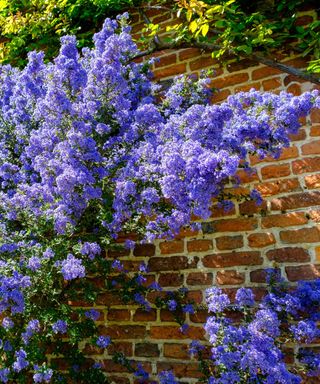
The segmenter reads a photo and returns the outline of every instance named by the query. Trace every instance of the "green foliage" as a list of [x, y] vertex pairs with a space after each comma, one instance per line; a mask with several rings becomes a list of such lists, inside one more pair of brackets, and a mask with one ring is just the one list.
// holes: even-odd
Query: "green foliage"
[[60, 37], [69, 34], [77, 35], [80, 48], [86, 46], [92, 46], [92, 34], [100, 29], [103, 22], [106, 17], [115, 15], [124, 9], [129, 7], [135, 4], [135, 0], [0, 0], [0, 28], [2, 36], [0, 42], [0, 63], [9, 63], [20, 66], [26, 64], [26, 57], [28, 52], [34, 50], [45, 50], [47, 59], [50, 59], [56, 55], [59, 47], [59, 41]]
[[[240, 56], [244, 54], [249, 56], [254, 52], [282, 50], [286, 51], [293, 50], [308, 56], [315, 60], [320, 59], [320, 21], [316, 18], [307, 25], [301, 26], [298, 21], [298, 11], [312, 8], [316, 14], [316, 2], [305, 0], [258, 1], [250, 3], [244, 0], [209, 0], [205, 1], [195, 0], [178, 0], [178, 16], [184, 21], [168, 29], [175, 31], [175, 39], [191, 41], [195, 39], [213, 44], [218, 47], [212, 52], [214, 58], [222, 59], [231, 53]], [[319, 65], [315, 67], [316, 61], [308, 69], [316, 72]]]

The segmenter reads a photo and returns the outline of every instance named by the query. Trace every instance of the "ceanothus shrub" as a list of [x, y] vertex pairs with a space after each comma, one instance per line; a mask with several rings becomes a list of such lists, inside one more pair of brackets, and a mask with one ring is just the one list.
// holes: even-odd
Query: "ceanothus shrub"
[[[292, 289], [281, 278], [278, 270], [271, 269], [267, 271], [268, 292], [260, 303], [255, 301], [254, 294], [251, 288], [238, 288], [235, 298], [235, 303], [231, 304], [229, 297], [220, 288], [214, 287], [206, 290], [206, 298], [208, 309], [211, 315], [207, 320], [205, 327], [211, 347], [208, 360], [205, 356], [204, 351], [205, 347], [196, 341], [192, 342], [190, 350], [192, 354], [198, 355], [201, 369], [209, 384], [265, 383], [270, 384], [301, 384], [303, 373], [307, 378], [320, 376], [320, 354], [309, 348], [301, 348], [295, 351], [293, 346], [306, 345], [316, 341], [320, 336], [320, 330], [316, 324], [320, 317], [320, 280], [309, 282], [300, 282], [296, 288]], [[294, 363], [289, 366], [285, 364], [285, 357], [289, 357]], [[287, 348], [287, 356], [283, 353], [285, 345]]]
[[[105, 256], [105, 251], [113, 247], [119, 233], [135, 232], [141, 241], [149, 241], [159, 237], [170, 238], [191, 222], [192, 215], [204, 218], [209, 217], [212, 197], [228, 208], [232, 204], [224, 192], [225, 181], [233, 180], [239, 167], [251, 170], [246, 160], [249, 154], [277, 157], [289, 142], [289, 135], [298, 131], [300, 117], [306, 116], [313, 107], [319, 107], [320, 100], [316, 91], [297, 96], [283, 92], [278, 95], [253, 91], [232, 96], [220, 105], [209, 105], [208, 81], [202, 78], [197, 81], [180, 76], [165, 93], [152, 83], [149, 63], [137, 64], [132, 60], [139, 52], [131, 37], [125, 16], [115, 20], [106, 20], [102, 30], [94, 36], [94, 48], [78, 52], [76, 39], [71, 36], [62, 37], [60, 54], [50, 63], [44, 64], [43, 53], [30, 52], [28, 64], [21, 70], [7, 66], [0, 67], [0, 307], [2, 322], [0, 329], [0, 382], [108, 383], [102, 363], [113, 340], [97, 326], [104, 322], [96, 306], [102, 294], [119, 295], [123, 302], [149, 309], [151, 304], [145, 298], [147, 291], [160, 289], [157, 283], [147, 286], [145, 277], [146, 267], [143, 263], [139, 271], [128, 273], [119, 260]], [[174, 292], [157, 304], [173, 310], [194, 311], [190, 303], [176, 301]], [[133, 364], [123, 356], [116, 354], [115, 359], [125, 365], [131, 373], [145, 382], [148, 378], [142, 366]], [[93, 363], [82, 351], [88, 348], [96, 348], [104, 354]], [[161, 383], [175, 382], [171, 372], [160, 374]], [[250, 196], [259, 202], [261, 196], [253, 190]], [[92, 306], [87, 309], [80, 309], [83, 300]], [[64, 369], [59, 371], [58, 359], [64, 361]], [[105, 287], [95, 283], [97, 275], [104, 283]]]

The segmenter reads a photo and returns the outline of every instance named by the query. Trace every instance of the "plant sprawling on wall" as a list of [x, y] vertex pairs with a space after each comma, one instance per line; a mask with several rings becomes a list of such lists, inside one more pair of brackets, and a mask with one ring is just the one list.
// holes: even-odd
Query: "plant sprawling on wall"
[[[296, 133], [300, 126], [299, 119], [320, 106], [320, 98], [317, 91], [294, 96], [285, 92], [280, 93], [240, 92], [219, 105], [209, 105], [210, 92], [206, 78], [194, 79], [179, 76], [164, 93], [150, 79], [149, 63], [136, 64], [132, 59], [140, 53], [131, 36], [126, 14], [115, 20], [106, 19], [101, 31], [93, 36], [94, 48], [83, 48], [80, 55], [75, 36], [63, 36], [59, 53], [52, 62], [44, 64], [44, 53], [30, 52], [27, 65], [21, 70], [7, 65], [0, 67], [0, 311], [0, 382], [18, 383], [39, 382], [66, 383], [109, 383], [102, 366], [112, 342], [107, 327], [101, 327], [101, 315], [95, 304], [101, 302], [101, 295], [117, 295], [124, 303], [149, 310], [151, 305], [146, 298], [147, 292], [161, 290], [157, 283], [146, 284], [147, 267], [143, 262], [137, 272], [128, 272], [122, 263], [104, 252], [115, 247], [115, 238], [134, 232], [140, 242], [151, 241], [158, 237], [171, 238], [191, 223], [193, 217], [208, 218], [213, 197], [227, 210], [232, 206], [230, 195], [223, 192], [226, 181], [233, 180], [239, 167], [252, 171], [246, 160], [249, 154], [277, 157], [289, 143], [289, 135]], [[196, 309], [185, 297], [183, 289], [157, 300], [157, 305], [173, 311], [182, 331], [187, 331], [179, 312], [193, 313]], [[263, 360], [241, 366], [243, 377], [261, 382], [276, 383], [260, 364]], [[148, 376], [142, 367], [117, 354], [113, 357], [142, 382], [148, 382]], [[277, 374], [299, 382], [299, 375], [292, 373], [281, 362], [283, 357], [274, 348], [276, 361], [282, 369]], [[210, 383], [221, 382], [226, 365], [222, 361], [208, 377]], [[170, 371], [159, 374], [160, 383], [167, 384], [176, 382]], [[252, 334], [250, 339], [252, 352], [262, 353], [257, 335]], [[97, 351], [96, 362], [86, 358], [85, 350]], [[249, 197], [261, 203], [261, 196], [253, 189]], [[272, 326], [278, 327], [277, 314], [270, 315]], [[281, 335], [276, 331], [269, 334], [271, 343]], [[79, 308], [84, 300], [89, 306], [86, 310]], [[269, 330], [268, 323], [256, 331]], [[133, 241], [127, 241], [125, 246], [134, 247]], [[308, 371], [309, 362], [301, 364]], [[307, 325], [312, 328], [313, 317]], [[294, 334], [301, 332], [292, 328]]]

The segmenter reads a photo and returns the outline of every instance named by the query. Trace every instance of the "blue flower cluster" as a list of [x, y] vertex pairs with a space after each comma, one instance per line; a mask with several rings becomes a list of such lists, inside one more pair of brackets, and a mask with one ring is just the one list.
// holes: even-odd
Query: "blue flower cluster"
[[[302, 383], [301, 372], [318, 377], [320, 373], [320, 356], [310, 350], [300, 350], [297, 356], [299, 363], [290, 367], [286, 366], [282, 349], [288, 342], [299, 344], [308, 344], [314, 342], [320, 335], [320, 330], [313, 319], [319, 318], [320, 300], [320, 280], [313, 282], [300, 282], [296, 289], [291, 289], [277, 279], [274, 271], [270, 270], [269, 273], [273, 275], [273, 281], [269, 292], [260, 303], [255, 302], [252, 290], [248, 288], [241, 288], [237, 291], [235, 303], [231, 304], [226, 294], [220, 288], [212, 288], [207, 290], [207, 303], [209, 311], [213, 314], [206, 320], [205, 329], [212, 347], [210, 360], [208, 364], [212, 367], [211, 372], [207, 377], [210, 384], [238, 383], [243, 382], [251, 383], [290, 384], [297, 384]], [[195, 341], [191, 346], [191, 354], [200, 353], [204, 348]], [[239, 313], [235, 322], [225, 313], [235, 311]]]

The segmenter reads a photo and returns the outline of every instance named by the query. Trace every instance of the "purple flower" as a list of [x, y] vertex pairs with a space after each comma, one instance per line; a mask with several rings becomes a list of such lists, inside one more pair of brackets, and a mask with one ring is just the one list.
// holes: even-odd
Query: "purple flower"
[[223, 312], [229, 305], [230, 301], [227, 294], [224, 294], [220, 288], [214, 287], [206, 290], [206, 300], [208, 307], [209, 311], [215, 313]]
[[85, 316], [89, 319], [94, 320], [92, 321], [97, 321], [100, 316], [100, 312], [94, 309], [91, 309], [85, 312]]
[[111, 344], [111, 340], [109, 336], [105, 336], [101, 335], [102, 336], [99, 336], [96, 342], [96, 345], [101, 348], [106, 348]]
[[82, 260], [75, 258], [72, 254], [68, 254], [67, 259], [63, 260], [61, 263], [61, 272], [65, 280], [70, 280], [83, 277], [85, 276], [85, 268], [82, 264]]
[[54, 333], [58, 334], [59, 333], [63, 334], [67, 332], [67, 327], [68, 329], [67, 323], [63, 320], [58, 320], [52, 325], [52, 329]]
[[237, 291], [235, 299], [236, 299], [236, 303], [241, 306], [253, 306], [255, 302], [254, 299], [254, 295], [252, 291], [252, 289], [246, 288], [241, 288], [237, 290]]

